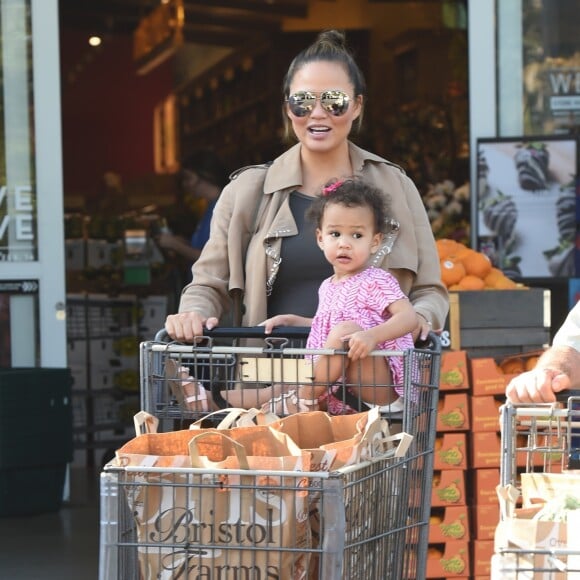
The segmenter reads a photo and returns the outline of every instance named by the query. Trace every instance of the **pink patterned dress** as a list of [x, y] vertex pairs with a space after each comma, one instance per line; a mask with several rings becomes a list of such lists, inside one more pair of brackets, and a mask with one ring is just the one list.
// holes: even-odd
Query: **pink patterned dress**
[[[307, 342], [306, 348], [322, 349], [330, 331], [340, 322], [353, 321], [366, 330], [383, 323], [389, 319], [388, 306], [398, 300], [407, 298], [393, 275], [379, 268], [369, 267], [363, 271], [336, 283], [330, 277], [323, 281], [319, 290], [319, 302]], [[394, 385], [400, 385], [394, 389], [401, 396], [403, 392], [403, 359], [397, 356], [389, 356], [386, 360], [389, 365]], [[410, 333], [401, 337], [378, 344], [376, 350], [405, 350], [415, 346]], [[331, 400], [329, 399], [329, 412]]]

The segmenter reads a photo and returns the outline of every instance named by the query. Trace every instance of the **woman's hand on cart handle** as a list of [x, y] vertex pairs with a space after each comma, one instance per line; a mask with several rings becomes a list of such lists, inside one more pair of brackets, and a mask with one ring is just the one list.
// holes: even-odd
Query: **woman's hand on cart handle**
[[155, 337], [155, 342], [168, 342], [172, 340], [189, 343], [200, 341], [204, 338], [244, 338], [248, 339], [253, 338], [257, 339], [266, 338], [295, 339], [306, 339], [311, 327], [295, 326], [274, 327], [270, 333], [266, 333], [264, 326], [248, 327], [223, 327], [217, 326], [210, 329], [207, 328], [203, 329], [201, 334], [196, 335], [189, 340], [179, 340], [175, 339], [168, 333], [166, 328], [159, 330]]
[[422, 342], [428, 341], [427, 340], [430, 332], [435, 332], [436, 334], [440, 334], [442, 330], [437, 330], [437, 331], [432, 328], [432, 324], [425, 315], [419, 312], [416, 312], [417, 321], [417, 325], [415, 329], [412, 334], [415, 342], [423, 341]]
[[525, 372], [513, 378], [506, 388], [506, 396], [509, 401], [513, 403], [552, 403], [557, 401], [556, 394], [562, 391], [568, 391], [571, 387], [571, 382], [569, 376], [562, 371], [552, 368], [537, 368], [530, 371]]
[[219, 321], [217, 318], [213, 317], [206, 318], [196, 312], [183, 312], [171, 315], [166, 318], [165, 329], [170, 338], [177, 341], [190, 343], [194, 342], [195, 337], [203, 336], [204, 331], [213, 329], [218, 325]]

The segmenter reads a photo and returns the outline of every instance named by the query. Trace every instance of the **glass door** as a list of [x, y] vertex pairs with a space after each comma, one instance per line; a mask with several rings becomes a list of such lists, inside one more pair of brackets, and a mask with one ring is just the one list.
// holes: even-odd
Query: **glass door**
[[61, 151], [59, 46], [58, 41], [58, 0], [0, 0], [0, 73], [2, 81], [0, 96], [0, 348], [0, 366], [27, 366], [66, 367], [65, 283]]

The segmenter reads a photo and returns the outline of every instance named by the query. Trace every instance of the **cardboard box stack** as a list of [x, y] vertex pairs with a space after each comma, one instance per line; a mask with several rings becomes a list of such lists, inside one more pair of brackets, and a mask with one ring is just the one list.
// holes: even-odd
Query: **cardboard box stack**
[[473, 495], [469, 498], [470, 508], [473, 524], [472, 529], [471, 550], [473, 566], [472, 570], [474, 578], [489, 578], [490, 574], [494, 532], [499, 520], [499, 505], [497, 497], [496, 488], [500, 481], [501, 442], [500, 437], [499, 408], [505, 400], [505, 380], [503, 375], [499, 375], [494, 358], [470, 359], [472, 389], [470, 398], [472, 427], [470, 451], [470, 478]]
[[[434, 463], [435, 471], [430, 542], [441, 541], [443, 530], [456, 536], [467, 521], [467, 533], [439, 544], [439, 578], [454, 578], [464, 576], [479, 580], [490, 578], [495, 532], [500, 517], [496, 488], [500, 481], [501, 447], [500, 424], [500, 407], [505, 401], [505, 389], [510, 379], [532, 365], [542, 348], [549, 342], [550, 322], [550, 294], [546, 289], [522, 289], [496, 291], [459, 291], [450, 293], [450, 315], [443, 339], [451, 348], [444, 352], [442, 359], [438, 429]], [[460, 498], [464, 512], [441, 512], [442, 497]], [[450, 554], [454, 550], [461, 553], [461, 560], [469, 564], [461, 573], [443, 567], [448, 559], [458, 570], [456, 554]], [[428, 573], [435, 572], [436, 566], [429, 560]], [[462, 548], [449, 542], [463, 542]], [[432, 559], [436, 557], [435, 550], [431, 550]]]
[[139, 409], [139, 343], [143, 340], [152, 340], [157, 332], [162, 328], [167, 314], [167, 297], [162, 295], [140, 296], [133, 294], [112, 295], [92, 293], [68, 293], [67, 298], [67, 310], [68, 360], [73, 380], [72, 398], [74, 443], [75, 447], [74, 462], [78, 465], [99, 463], [108, 450], [126, 440], [132, 428], [132, 417]]
[[427, 578], [468, 578], [470, 573], [469, 537], [470, 533], [469, 516], [466, 498], [466, 471], [468, 464], [467, 451], [468, 432], [470, 428], [469, 387], [467, 358], [464, 352], [445, 352], [442, 358], [440, 390], [434, 460], [434, 470], [427, 567]]

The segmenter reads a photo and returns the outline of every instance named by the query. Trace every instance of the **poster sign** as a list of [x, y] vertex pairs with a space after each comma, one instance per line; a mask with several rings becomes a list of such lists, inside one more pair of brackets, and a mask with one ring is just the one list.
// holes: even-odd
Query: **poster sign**
[[36, 204], [35, 195], [30, 185], [19, 185], [11, 187], [2, 184], [0, 188], [0, 262], [28, 262], [37, 260], [36, 225]]
[[477, 171], [477, 205], [476, 236], [478, 250], [489, 256], [495, 266], [513, 279], [552, 277], [569, 278], [576, 276], [577, 187], [577, 139], [573, 136], [514, 137], [513, 138], [479, 139], [477, 143], [478, 166]]

